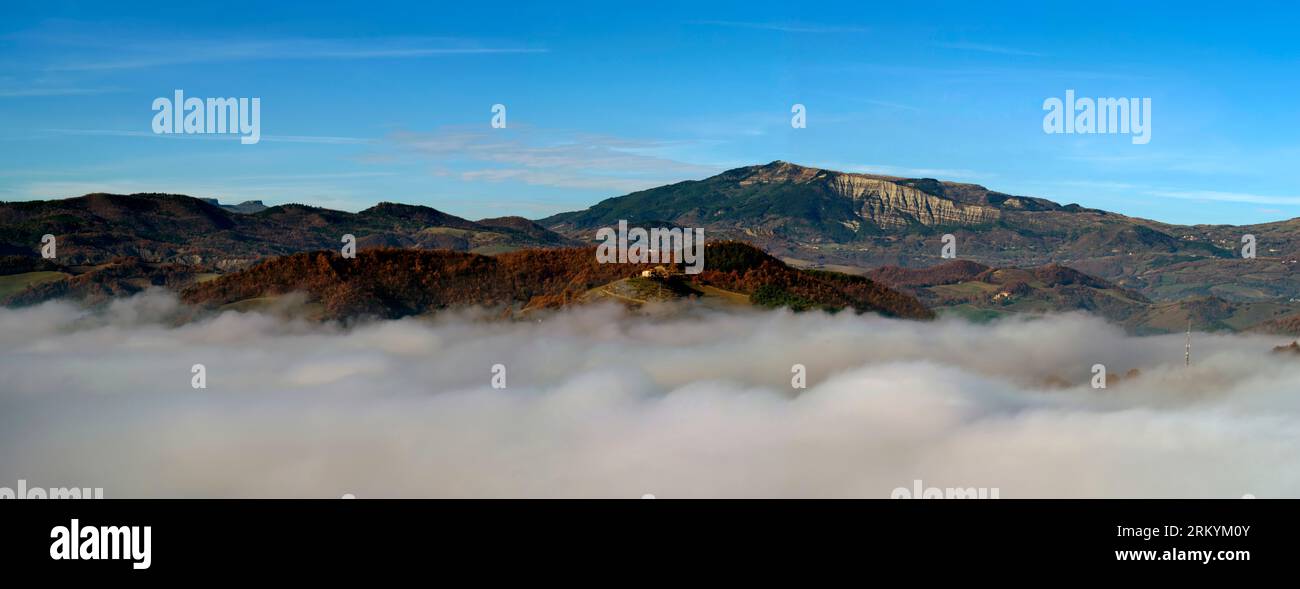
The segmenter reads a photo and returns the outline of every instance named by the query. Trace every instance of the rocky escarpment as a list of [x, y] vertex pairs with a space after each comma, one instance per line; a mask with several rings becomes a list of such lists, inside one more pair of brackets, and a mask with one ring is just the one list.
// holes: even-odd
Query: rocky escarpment
[[905, 227], [914, 224], [930, 226], [981, 225], [996, 221], [1000, 215], [1000, 210], [988, 206], [963, 204], [890, 181], [849, 174], [836, 174], [828, 179], [828, 186], [837, 193], [848, 197], [860, 204], [857, 209], [864, 220], [880, 228]]
[[768, 184], [814, 184], [837, 197], [849, 199], [853, 204], [853, 211], [861, 218], [858, 222], [884, 229], [905, 227], [915, 224], [930, 226], [947, 226], [980, 225], [996, 221], [1000, 215], [999, 209], [985, 205], [964, 203], [900, 183], [898, 178], [845, 173], [806, 167], [779, 161], [765, 166], [751, 168], [752, 172], [738, 182], [741, 187]]

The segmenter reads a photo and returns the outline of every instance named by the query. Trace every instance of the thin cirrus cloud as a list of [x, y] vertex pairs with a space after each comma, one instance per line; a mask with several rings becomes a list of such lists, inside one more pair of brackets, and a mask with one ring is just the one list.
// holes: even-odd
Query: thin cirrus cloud
[[[767, 22], [710, 20], [689, 23], [695, 25], [771, 31], [798, 34], [868, 33], [872, 31], [868, 27], [791, 22]], [[946, 49], [1015, 56], [1044, 57], [1045, 53], [1000, 45], [972, 42], [941, 42], [934, 45]]]
[[1046, 55], [1038, 52], [1003, 46], [989, 44], [966, 42], [947, 42], [943, 43], [937, 43], [936, 46], [947, 49], [1006, 55], [1019, 56], [1041, 57]]
[[842, 163], [826, 163], [823, 167], [840, 171], [856, 173], [914, 178], [926, 177], [954, 181], [991, 178], [992, 174], [967, 169], [914, 167], [880, 164], [864, 164]]
[[995, 80], [1022, 81], [1065, 80], [1071, 82], [1082, 80], [1123, 80], [1132, 81], [1153, 79], [1150, 75], [1139, 73], [1128, 66], [1117, 65], [1110, 69], [1058, 69], [1043, 67], [1003, 66], [969, 67], [934, 66], [904, 63], [845, 62], [810, 65], [810, 69], [822, 73], [842, 76], [868, 74], [880, 76], [894, 76], [929, 83], [949, 83], [967, 80]]
[[[1147, 186], [1126, 182], [1098, 181], [1088, 180], [1084, 181], [1067, 181], [1056, 183], [1062, 186], [1090, 189], [1099, 191], [1135, 194], [1160, 198], [1183, 200], [1206, 201], [1293, 206], [1300, 205], [1300, 196], [1270, 195], [1232, 191], [1207, 190], [1201, 189], [1191, 190], [1185, 189]], [[1269, 209], [1278, 212], [1282, 212], [1275, 209]]]
[[603, 176], [595, 174], [577, 174], [569, 172], [561, 172], [516, 168], [509, 169], [482, 169], [465, 171], [458, 175], [461, 180], [473, 182], [483, 181], [488, 182], [521, 182], [529, 185], [598, 190], [612, 190], [620, 192], [632, 192], [654, 187], [660, 183], [651, 180]]
[[0, 88], [0, 98], [46, 97], [65, 96], [80, 96], [95, 95], [122, 92], [121, 88], [93, 88], [71, 87], [32, 87], [30, 88]]
[[689, 24], [696, 25], [774, 31], [788, 33], [814, 34], [827, 33], [862, 33], [869, 32], [870, 28], [851, 26], [817, 24], [788, 22], [757, 22], [735, 21], [714, 21], [696, 21]]
[[451, 38], [314, 39], [310, 38], [285, 39], [180, 39], [90, 48], [88, 53], [64, 56], [46, 66], [44, 70], [60, 72], [125, 70], [188, 64], [237, 61], [300, 60], [320, 59], [329, 60], [397, 59], [467, 55], [546, 53], [550, 49], [511, 43], [489, 44], [475, 40]]
[[[434, 164], [440, 171], [437, 176], [458, 178], [461, 182], [490, 184], [513, 183], [533, 186], [624, 193], [710, 175], [721, 171], [725, 166], [687, 163], [666, 155], [675, 148], [693, 142], [686, 141], [646, 140], [560, 130], [522, 126], [506, 130], [480, 130], [463, 127], [446, 127], [430, 132], [398, 132], [382, 138], [288, 135], [261, 135], [264, 142], [336, 145], [369, 145], [376, 150], [359, 159], [387, 165], [408, 161]], [[157, 134], [147, 131], [103, 129], [42, 129], [42, 134], [114, 138], [177, 139], [216, 141], [235, 141], [240, 136], [233, 134]], [[66, 187], [50, 191], [47, 186], [39, 195], [70, 194]], [[215, 187], [206, 187], [205, 194], [216, 191]]]
[[562, 130], [523, 127], [507, 130], [476, 130], [459, 127], [445, 127], [429, 133], [401, 132], [392, 134], [385, 143], [397, 157], [409, 157], [429, 161], [449, 169], [449, 173], [469, 182], [520, 182], [531, 185], [582, 189], [628, 191], [648, 188], [718, 172], [720, 167], [682, 162], [663, 154], [683, 142], [629, 139], [611, 136], [575, 133]]
[[[235, 134], [203, 133], [205, 134], [181, 133], [163, 134], [141, 131], [99, 129], [46, 129], [41, 132], [62, 135], [126, 137], [205, 140], [228, 141], [236, 141], [242, 136]], [[260, 135], [260, 141], [288, 143], [333, 144], [341, 145], [352, 144], [367, 144], [376, 143], [377, 139], [339, 136], [279, 135]]]
[[1173, 190], [1149, 190], [1146, 194], [1159, 197], [1176, 199], [1244, 203], [1280, 205], [1300, 205], [1300, 196], [1276, 196], [1237, 192], [1206, 190], [1179, 191]]

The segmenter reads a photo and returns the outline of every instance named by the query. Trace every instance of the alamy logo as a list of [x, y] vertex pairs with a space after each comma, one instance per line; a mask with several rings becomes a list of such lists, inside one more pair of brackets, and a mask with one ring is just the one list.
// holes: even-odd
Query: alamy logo
[[129, 560], [135, 570], [148, 569], [151, 565], [151, 526], [91, 526], [81, 527], [78, 519], [72, 519], [69, 526], [57, 526], [51, 529], [50, 536], [53, 541], [48, 552], [53, 560]]
[[46, 234], [42, 236], [41, 243], [41, 254], [43, 259], [52, 259], [56, 258], [56, 237], [52, 234]]
[[185, 98], [183, 90], [177, 89], [174, 93], [174, 99], [159, 97], [153, 101], [152, 108], [156, 113], [151, 124], [154, 134], [241, 134], [240, 144], [257, 144], [260, 140], [260, 98], [209, 98], [205, 100], [193, 97]]
[[922, 480], [916, 479], [913, 483], [912, 489], [901, 487], [895, 488], [891, 493], [891, 499], [999, 499], [1000, 488], [951, 488], [923, 487]]
[[1131, 143], [1136, 144], [1147, 144], [1151, 138], [1151, 98], [1076, 98], [1074, 89], [1067, 89], [1064, 101], [1054, 96], [1045, 100], [1042, 107], [1047, 112], [1043, 120], [1043, 131], [1048, 134], [1132, 134]]
[[596, 255], [598, 263], [630, 263], [635, 264], [669, 262], [683, 263], [687, 274], [697, 274], [702, 271], [704, 262], [704, 229], [662, 228], [647, 229], [639, 227], [629, 228], [627, 220], [619, 220], [617, 230], [608, 227], [600, 228], [596, 234], [596, 239], [602, 242], [597, 248]]
[[104, 492], [103, 488], [69, 488], [59, 487], [46, 489], [41, 487], [28, 487], [26, 479], [19, 479], [17, 488], [0, 487], [0, 499], [103, 499]]

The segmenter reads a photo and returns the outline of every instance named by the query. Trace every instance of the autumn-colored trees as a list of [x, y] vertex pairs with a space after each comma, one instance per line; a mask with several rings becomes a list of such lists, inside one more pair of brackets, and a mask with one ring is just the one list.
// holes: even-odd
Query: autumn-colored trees
[[[490, 256], [459, 252], [400, 249], [361, 250], [353, 260], [332, 252], [309, 252], [269, 260], [246, 270], [187, 288], [182, 297], [188, 302], [218, 305], [261, 296], [303, 292], [324, 306], [328, 316], [341, 317], [362, 314], [394, 318], [454, 306], [519, 306], [525, 308], [560, 307], [574, 302], [590, 289], [638, 274], [650, 264], [603, 264], [596, 261], [594, 247], [523, 250]], [[930, 317], [929, 311], [913, 298], [881, 286], [864, 278], [831, 273], [811, 273], [793, 269], [754, 247], [738, 242], [710, 243], [705, 252], [705, 272], [681, 278], [749, 294], [764, 286], [772, 303], [799, 301], [798, 307], [850, 308], [905, 317]]]

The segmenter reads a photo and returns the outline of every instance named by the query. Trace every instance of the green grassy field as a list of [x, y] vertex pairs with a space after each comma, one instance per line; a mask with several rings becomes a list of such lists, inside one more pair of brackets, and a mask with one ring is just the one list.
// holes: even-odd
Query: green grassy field
[[4, 276], [0, 276], [0, 299], [13, 295], [33, 285], [60, 280], [71, 275], [65, 273], [53, 271], [39, 271]]

